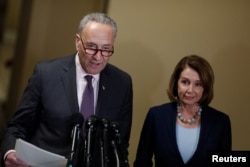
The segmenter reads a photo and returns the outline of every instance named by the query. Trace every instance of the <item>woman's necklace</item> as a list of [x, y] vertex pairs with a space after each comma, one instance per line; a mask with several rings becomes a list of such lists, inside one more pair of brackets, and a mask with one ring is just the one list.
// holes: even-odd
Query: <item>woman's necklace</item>
[[196, 122], [197, 118], [201, 115], [202, 109], [200, 106], [198, 110], [192, 118], [186, 119], [182, 116], [180, 109], [180, 105], [178, 103], [177, 105], [177, 115], [180, 121], [186, 124], [191, 124], [195, 122]]

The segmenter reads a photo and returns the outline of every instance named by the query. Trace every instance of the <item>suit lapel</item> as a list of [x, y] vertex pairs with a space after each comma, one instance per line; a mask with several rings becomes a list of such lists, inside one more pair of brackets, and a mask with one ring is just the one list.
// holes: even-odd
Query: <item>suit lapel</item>
[[204, 146], [207, 142], [205, 141], [209, 139], [209, 134], [211, 129], [209, 125], [210, 122], [207, 114], [209, 112], [206, 107], [204, 107], [202, 113], [201, 119], [200, 132], [199, 139], [196, 150], [193, 155], [191, 159], [189, 160], [192, 161], [192, 159], [196, 159], [197, 155], [199, 157], [200, 152], [201, 152], [203, 148], [204, 150]]
[[176, 103], [172, 103], [170, 111], [167, 112], [171, 112], [171, 114], [168, 119], [169, 119], [170, 124], [168, 125], [170, 125], [168, 131], [170, 131], [172, 141], [170, 142], [174, 144], [175, 152], [178, 157], [179, 161], [182, 161], [183, 165], [184, 163], [183, 161], [180, 153], [179, 150], [177, 143], [176, 128], [176, 116], [177, 112], [176, 107], [177, 104]]
[[[103, 104], [103, 101], [107, 95], [109, 88], [109, 79], [107, 69], [107, 67], [105, 67], [105, 68], [100, 74], [99, 89], [97, 102], [96, 109], [96, 115], [100, 115], [101, 114], [100, 109], [101, 111], [101, 107], [105, 106], [101, 104]], [[107, 65], [108, 67], [108, 64]]]
[[77, 96], [76, 79], [76, 70], [75, 61], [75, 56], [72, 56], [70, 60], [71, 61], [66, 62], [63, 64], [63, 68], [64, 72], [62, 76], [62, 81], [64, 86], [64, 90], [66, 94], [70, 108], [72, 113], [76, 113], [79, 112], [79, 109]]
[[196, 151], [197, 152], [202, 148], [204, 147], [204, 143], [206, 143], [207, 138], [208, 140], [209, 130], [210, 132], [209, 119], [207, 117], [207, 113], [206, 115], [207, 111], [206, 108], [204, 108], [202, 114], [201, 119], [200, 136]]

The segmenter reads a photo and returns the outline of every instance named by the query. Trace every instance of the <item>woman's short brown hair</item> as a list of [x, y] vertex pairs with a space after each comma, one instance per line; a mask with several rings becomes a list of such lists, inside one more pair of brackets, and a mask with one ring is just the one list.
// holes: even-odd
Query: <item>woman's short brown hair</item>
[[181, 59], [176, 66], [171, 76], [169, 84], [167, 91], [168, 96], [171, 101], [177, 101], [178, 103], [178, 88], [177, 83], [179, 79], [181, 73], [187, 66], [195, 70], [199, 75], [203, 88], [204, 89], [203, 94], [199, 102], [197, 102], [201, 105], [207, 105], [212, 101], [213, 97], [213, 91], [214, 77], [214, 73], [208, 61], [201, 57], [196, 55], [189, 55], [191, 56], [186, 56]]

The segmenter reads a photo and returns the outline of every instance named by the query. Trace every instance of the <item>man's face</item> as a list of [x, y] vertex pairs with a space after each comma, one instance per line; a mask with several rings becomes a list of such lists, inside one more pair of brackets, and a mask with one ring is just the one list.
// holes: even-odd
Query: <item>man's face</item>
[[[110, 25], [99, 23], [93, 21], [89, 21], [86, 26], [81, 33], [82, 34], [76, 34], [75, 42], [77, 51], [78, 51], [80, 63], [82, 67], [85, 71], [86, 72], [90, 74], [97, 74], [101, 72], [105, 67], [109, 60], [109, 56], [104, 56], [108, 53], [113, 51], [113, 47], [115, 38], [115, 35], [112, 26]], [[96, 52], [94, 51], [98, 51], [94, 54], [91, 52]]]

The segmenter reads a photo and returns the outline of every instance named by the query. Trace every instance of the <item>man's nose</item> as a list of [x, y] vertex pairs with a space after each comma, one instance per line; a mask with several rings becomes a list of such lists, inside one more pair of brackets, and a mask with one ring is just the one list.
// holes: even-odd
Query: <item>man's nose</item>
[[103, 58], [102, 53], [102, 51], [100, 50], [98, 50], [95, 55], [92, 56], [97, 60], [99, 60]]

